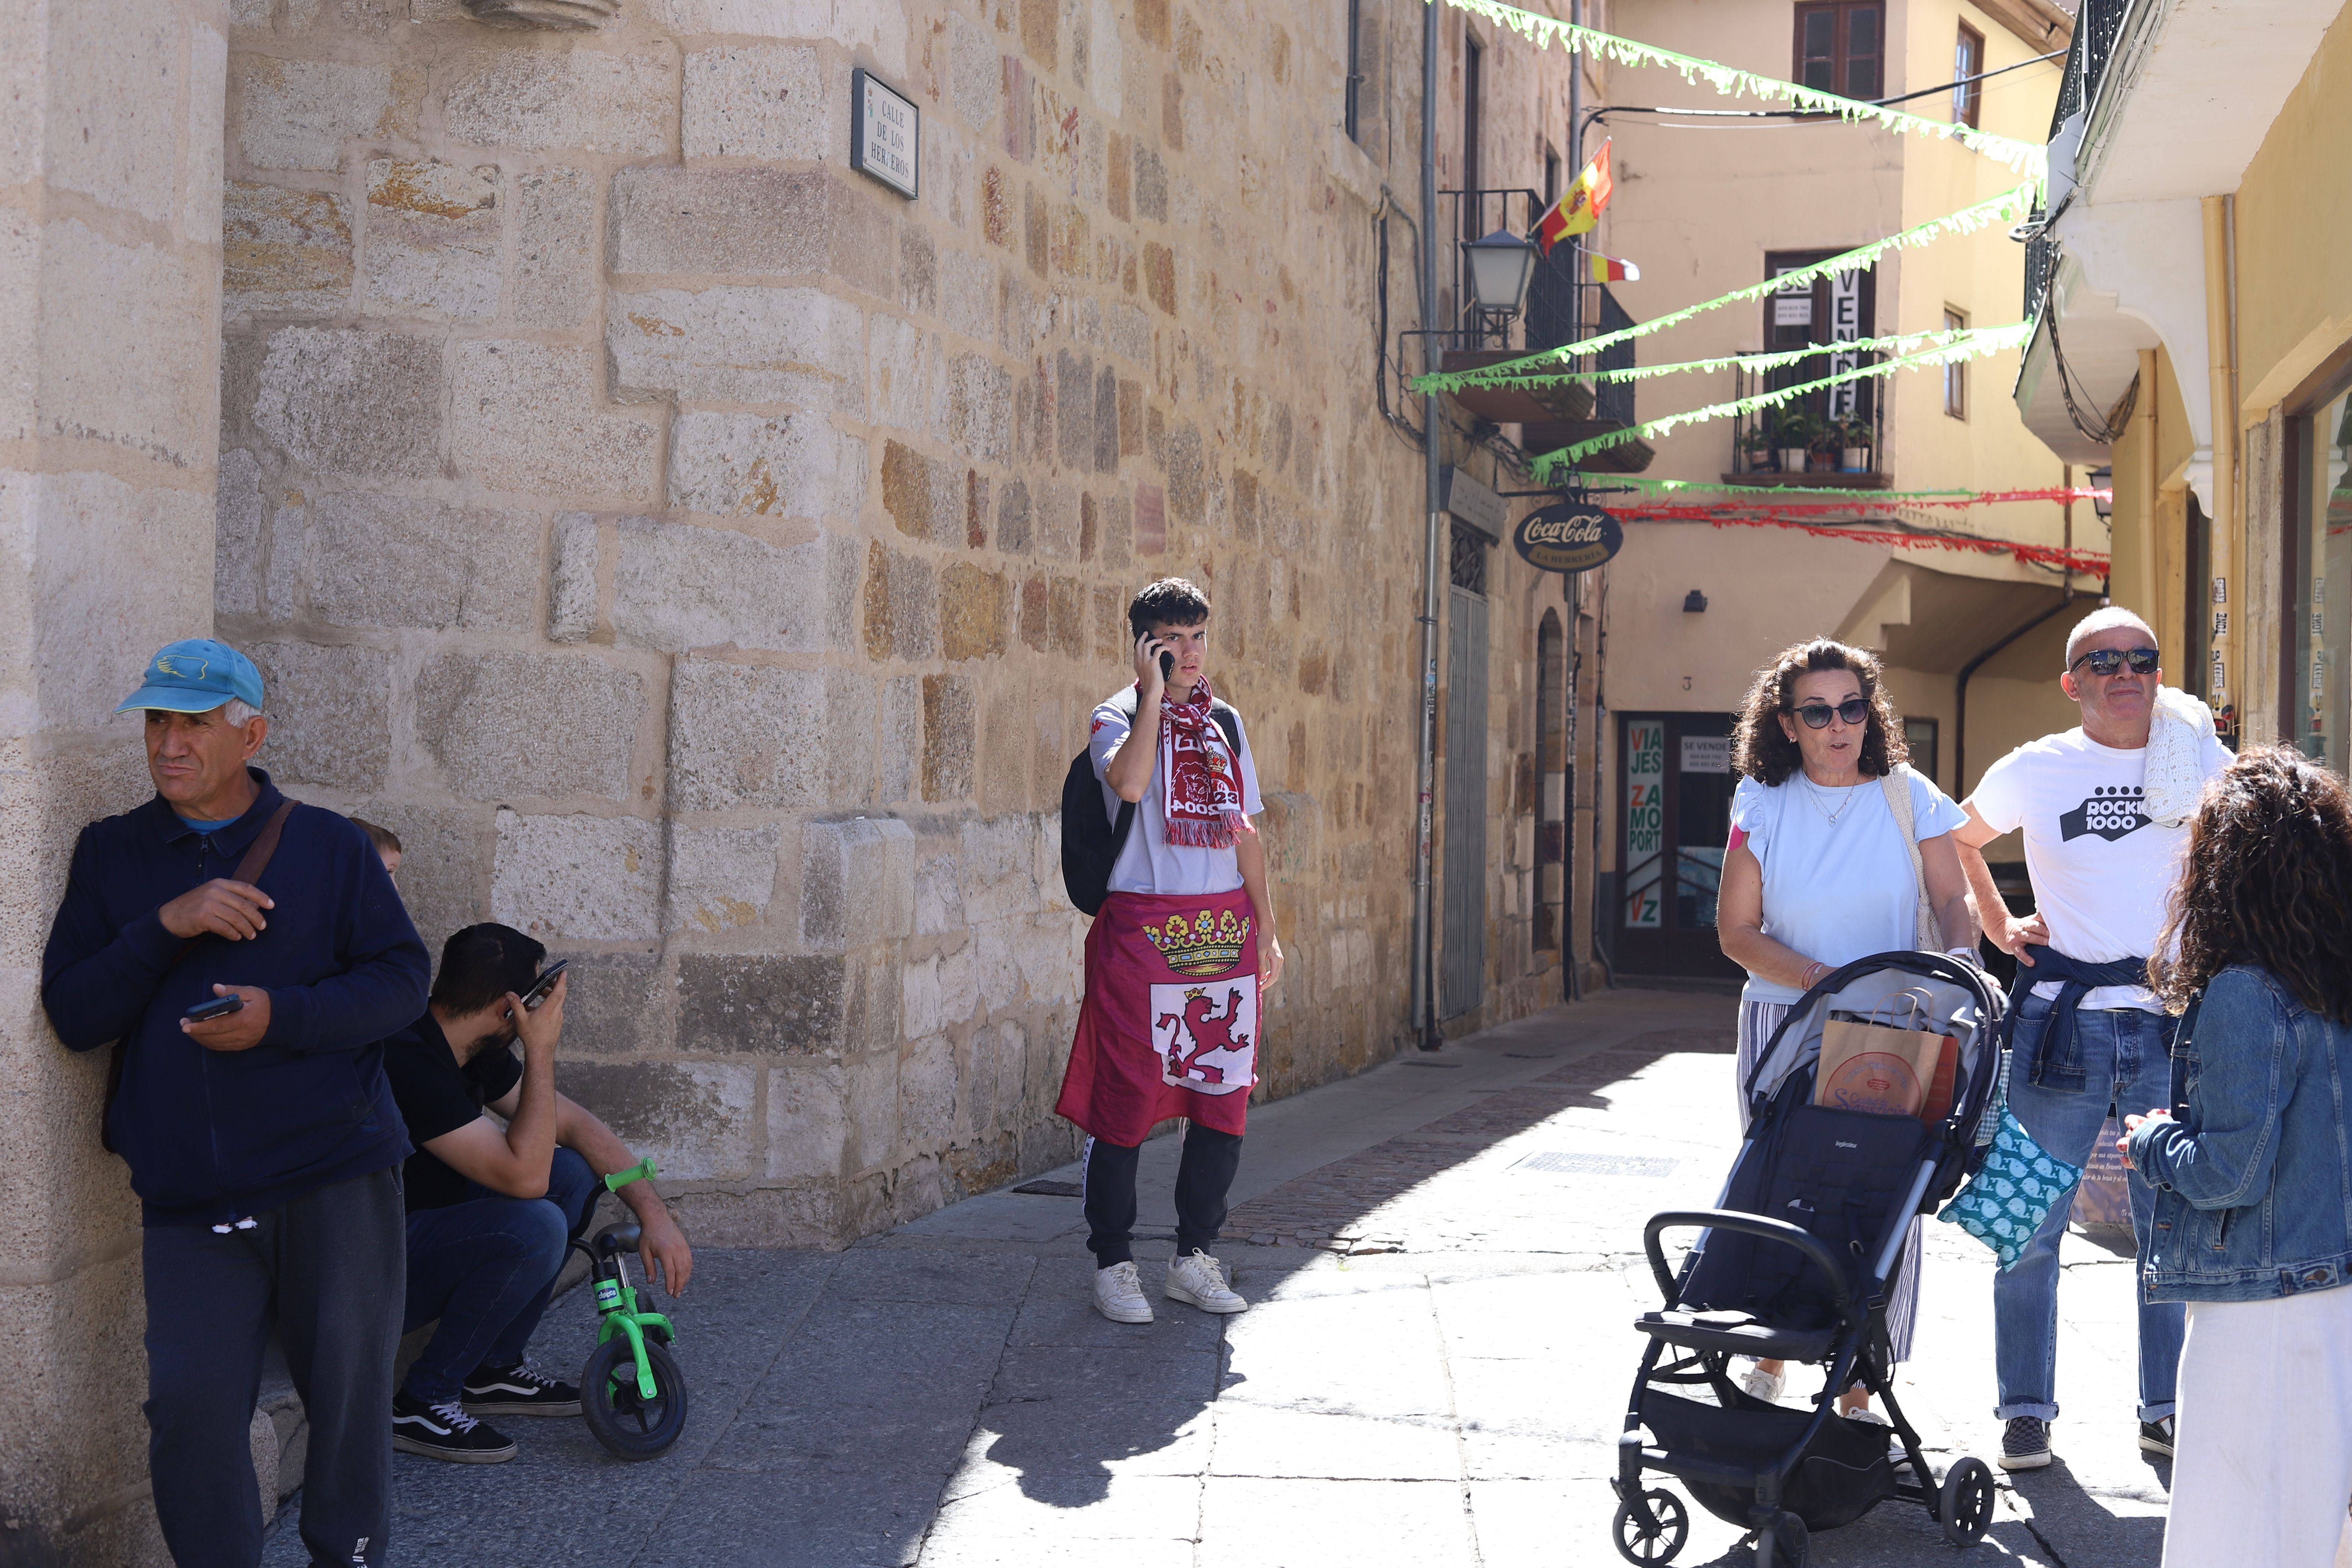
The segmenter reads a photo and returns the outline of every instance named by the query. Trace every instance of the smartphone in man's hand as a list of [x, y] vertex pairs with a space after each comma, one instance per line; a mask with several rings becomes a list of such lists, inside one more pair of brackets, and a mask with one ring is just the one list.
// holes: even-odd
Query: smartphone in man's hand
[[568, 967], [568, 960], [560, 960], [539, 976], [522, 998], [525, 1010], [535, 1010], [546, 998], [561, 976]]
[[245, 1005], [244, 998], [240, 994], [232, 994], [215, 997], [186, 1009], [182, 1016], [186, 1022], [198, 1023], [229, 1016], [242, 1010]]

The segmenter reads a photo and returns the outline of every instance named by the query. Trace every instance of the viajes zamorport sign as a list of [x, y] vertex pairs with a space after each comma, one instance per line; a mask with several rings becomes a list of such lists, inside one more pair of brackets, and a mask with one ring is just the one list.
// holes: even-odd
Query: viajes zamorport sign
[[1588, 502], [1564, 501], [1542, 507], [1524, 517], [1513, 531], [1513, 544], [1521, 557], [1541, 571], [1570, 573], [1594, 568], [1612, 558], [1622, 547], [1623, 538], [1621, 524], [1607, 510]]

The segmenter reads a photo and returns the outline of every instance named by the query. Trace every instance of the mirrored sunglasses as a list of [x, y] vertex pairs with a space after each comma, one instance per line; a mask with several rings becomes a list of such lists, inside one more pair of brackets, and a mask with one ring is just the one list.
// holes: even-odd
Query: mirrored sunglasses
[[2087, 665], [2095, 676], [2109, 678], [2126, 666], [2134, 675], [2147, 675], [2157, 671], [2159, 662], [2158, 649], [2138, 647], [2128, 650], [2099, 649], [2081, 656], [2070, 667], [2070, 670]]
[[1793, 710], [1808, 727], [1817, 730], [1826, 728], [1833, 716], [1852, 727], [1864, 724], [1870, 713], [1870, 702], [1866, 698], [1856, 697], [1833, 707], [1826, 703], [1815, 702], [1804, 704]]

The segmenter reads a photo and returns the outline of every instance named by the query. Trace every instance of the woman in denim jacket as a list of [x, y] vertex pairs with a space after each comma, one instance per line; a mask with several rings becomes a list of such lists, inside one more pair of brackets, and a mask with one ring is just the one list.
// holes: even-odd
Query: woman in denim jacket
[[2187, 1335], [2179, 1364], [2177, 1452], [2164, 1560], [2167, 1568], [2242, 1563], [2277, 1568], [2324, 1568], [2334, 1563], [2352, 1485], [2352, 1290], [2336, 1289], [2352, 1281], [2352, 798], [2342, 781], [2284, 746], [2247, 752], [2207, 786], [2150, 979], [2171, 1011], [2195, 1009], [2173, 1051], [2173, 1109], [2128, 1118], [2123, 1154], [2158, 1189], [2154, 1225], [2140, 1265], [2146, 1299], [2189, 1302]]

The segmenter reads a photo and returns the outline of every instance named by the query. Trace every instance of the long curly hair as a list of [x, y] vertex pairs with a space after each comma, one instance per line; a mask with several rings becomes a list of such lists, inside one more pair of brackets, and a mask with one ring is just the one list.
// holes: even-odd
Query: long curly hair
[[1885, 776], [1895, 763], [1909, 761], [1902, 729], [1885, 692], [1878, 660], [1868, 652], [1824, 637], [1791, 646], [1755, 674], [1735, 735], [1734, 763], [1738, 773], [1769, 785], [1779, 785], [1802, 765], [1799, 745], [1783, 732], [1777, 716], [1793, 711], [1795, 684], [1806, 673], [1848, 669], [1855, 675], [1871, 709], [1859, 754], [1859, 770], [1868, 777]]
[[2192, 824], [2186, 858], [2149, 965], [2151, 984], [2170, 1012], [2178, 1013], [2224, 968], [2242, 963], [2266, 968], [2307, 1007], [2338, 1022], [2352, 1023], [2352, 795], [2342, 780], [2287, 745], [2250, 750], [2209, 783]]

